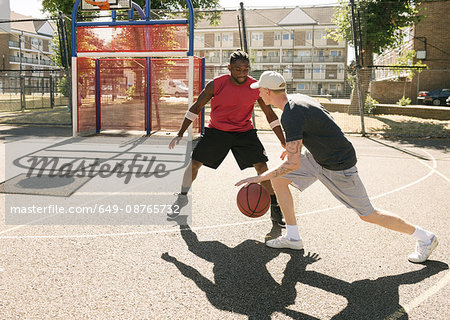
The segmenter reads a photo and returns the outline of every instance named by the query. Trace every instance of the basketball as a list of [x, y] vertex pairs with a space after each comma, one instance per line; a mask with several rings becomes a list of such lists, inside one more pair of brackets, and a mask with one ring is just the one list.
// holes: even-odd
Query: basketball
[[253, 183], [246, 186], [242, 187], [239, 191], [237, 195], [237, 205], [240, 211], [246, 216], [254, 218], [259, 217], [265, 214], [269, 208], [271, 202], [269, 193], [259, 184]]

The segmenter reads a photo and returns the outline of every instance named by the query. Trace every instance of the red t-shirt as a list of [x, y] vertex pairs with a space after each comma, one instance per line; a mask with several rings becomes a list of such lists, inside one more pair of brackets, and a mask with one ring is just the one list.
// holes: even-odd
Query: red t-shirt
[[209, 125], [208, 126], [222, 131], [235, 132], [243, 132], [253, 129], [253, 125], [251, 121], [251, 117], [255, 101], [259, 98], [259, 90], [250, 88], [250, 84], [251, 84], [257, 81], [249, 76], [244, 84], [239, 86], [235, 85], [231, 82], [230, 75], [223, 75], [218, 77], [214, 78], [214, 95], [211, 101], [211, 109]]

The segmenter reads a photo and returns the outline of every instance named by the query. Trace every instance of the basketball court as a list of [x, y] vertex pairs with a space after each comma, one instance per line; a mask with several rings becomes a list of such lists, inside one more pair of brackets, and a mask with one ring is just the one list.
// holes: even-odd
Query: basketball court
[[[272, 224], [267, 214], [259, 218], [248, 218], [236, 206], [237, 180], [256, 174], [254, 169], [240, 170], [230, 154], [217, 171], [202, 167], [193, 186], [189, 201], [176, 218], [167, 219], [176, 197], [192, 148], [193, 131], [200, 132], [203, 124], [198, 120], [186, 139], [172, 151], [167, 148], [187, 109], [204, 86], [204, 60], [193, 56], [193, 6], [188, 0], [189, 20], [150, 21], [150, 0], [144, 10], [128, 0], [76, 0], [72, 17], [72, 41], [73, 137], [56, 136], [55, 131], [40, 136], [20, 135], [1, 141], [0, 193], [1, 213], [0, 238], [0, 318], [47, 319], [423, 319], [448, 319], [450, 294], [448, 212], [450, 169], [448, 151], [443, 147], [424, 144], [404, 144], [354, 136], [350, 138], [357, 150], [360, 175], [375, 206], [393, 212], [437, 234], [440, 244], [425, 264], [413, 264], [407, 261], [408, 254], [414, 250], [414, 241], [408, 237], [365, 223], [331, 196], [318, 182], [301, 194], [294, 190], [297, 217], [306, 249], [299, 251], [270, 249], [263, 244], [266, 238], [279, 236], [284, 231]], [[128, 20], [118, 21], [115, 12], [109, 22], [77, 21], [80, 4], [81, 10], [128, 10]], [[269, 156], [269, 168], [277, 166], [282, 149], [274, 134], [262, 133], [260, 137]], [[168, 95], [170, 80], [186, 85], [187, 92]], [[142, 17], [138, 22], [133, 16], [136, 12]], [[94, 136], [84, 135], [90, 132], [101, 133]]]
[[[264, 238], [270, 232], [274, 237], [282, 231], [272, 225], [267, 215], [255, 219], [249, 218], [240, 213], [235, 202], [238, 188], [233, 185], [243, 177], [255, 174], [253, 169], [240, 171], [231, 155], [217, 171], [202, 167], [194, 184], [191, 201], [192, 221], [188, 227], [182, 217], [165, 225], [124, 225], [119, 223], [115, 225], [2, 225], [0, 231], [1, 252], [0, 267], [2, 302], [1, 315], [5, 318], [71, 318], [250, 319], [445, 319], [449, 318], [448, 226], [448, 206], [450, 175], [449, 157], [447, 151], [434, 147], [422, 147], [356, 137], [349, 137], [356, 147], [360, 174], [376, 207], [388, 210], [437, 233], [440, 244], [426, 264], [410, 264], [406, 258], [414, 246], [414, 241], [408, 237], [361, 222], [353, 212], [340, 205], [321, 184], [316, 183], [302, 194], [294, 190], [295, 202], [300, 229], [305, 245], [305, 251], [276, 250], [265, 247]], [[162, 195], [148, 196], [153, 191], [149, 184], [139, 190], [133, 188], [120, 196], [108, 186], [116, 184], [118, 177], [101, 178], [97, 176], [66, 196], [54, 199], [71, 199], [80, 207], [91, 207], [98, 203], [126, 206], [133, 203], [134, 196], [147, 196], [147, 205]], [[276, 137], [271, 134], [259, 134], [269, 156], [269, 168], [278, 164], [280, 149]], [[137, 137], [116, 137], [119, 146], [131, 144]], [[55, 148], [55, 139], [62, 146], [60, 138], [41, 138]], [[158, 150], [161, 154], [170, 152], [161, 144]], [[12, 194], [0, 194], [7, 204]], [[74, 152], [71, 156], [82, 157], [86, 153]], [[29, 200], [44, 196], [28, 195]], [[37, 148], [30, 153], [49, 148]]]

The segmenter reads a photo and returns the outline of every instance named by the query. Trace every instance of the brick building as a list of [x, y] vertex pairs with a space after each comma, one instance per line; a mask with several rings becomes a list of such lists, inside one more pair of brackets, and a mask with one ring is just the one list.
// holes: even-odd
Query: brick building
[[[289, 92], [300, 92], [313, 95], [328, 94], [336, 96], [343, 95], [346, 88], [347, 43], [343, 42], [339, 43], [327, 38], [330, 29], [335, 27], [331, 20], [336, 7], [332, 6], [259, 9], [245, 9], [245, 20], [247, 41], [252, 64], [252, 75], [256, 77], [264, 70], [275, 70], [283, 74], [286, 79]], [[227, 71], [226, 67], [231, 53], [242, 46], [238, 20], [239, 11], [224, 10], [222, 14], [220, 23], [216, 26], [212, 26], [206, 21], [200, 21], [195, 30], [195, 54], [205, 58], [206, 66], [206, 78], [210, 79]]]
[[[374, 65], [391, 65], [396, 63], [399, 56], [404, 52], [411, 50], [416, 51], [417, 55], [412, 62], [414, 63], [419, 60], [427, 65], [428, 69], [416, 74], [411, 81], [407, 81], [406, 89], [406, 96], [410, 98], [415, 104], [418, 91], [427, 90], [428, 91], [439, 88], [450, 88], [450, 25], [448, 22], [448, 14], [450, 11], [450, 1], [427, 1], [419, 5], [420, 13], [425, 16], [421, 21], [405, 32], [404, 44], [398, 48], [389, 50], [374, 58]], [[388, 80], [396, 79], [397, 75], [390, 69], [379, 68], [374, 73], [376, 82], [372, 84], [376, 92], [374, 98], [381, 102], [395, 102], [402, 96], [404, 86], [400, 84], [394, 85], [385, 82]]]

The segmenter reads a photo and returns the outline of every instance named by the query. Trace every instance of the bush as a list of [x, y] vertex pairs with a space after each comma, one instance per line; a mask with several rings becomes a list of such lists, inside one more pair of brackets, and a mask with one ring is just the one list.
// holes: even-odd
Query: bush
[[70, 91], [70, 82], [68, 81], [71, 81], [70, 77], [69, 77], [65, 75], [64, 77], [60, 79], [59, 83], [57, 85], [57, 92], [62, 94], [65, 97], [69, 97], [70, 94], [69, 89]]
[[372, 96], [368, 95], [367, 94], [364, 106], [364, 112], [368, 114], [373, 114], [373, 113], [376, 108], [376, 104], [379, 104], [379, 102], [371, 97]]
[[404, 106], [412, 104], [411, 103], [411, 99], [407, 98], [406, 99], [404, 95], [401, 99], [398, 100], [396, 104], [400, 106]]

